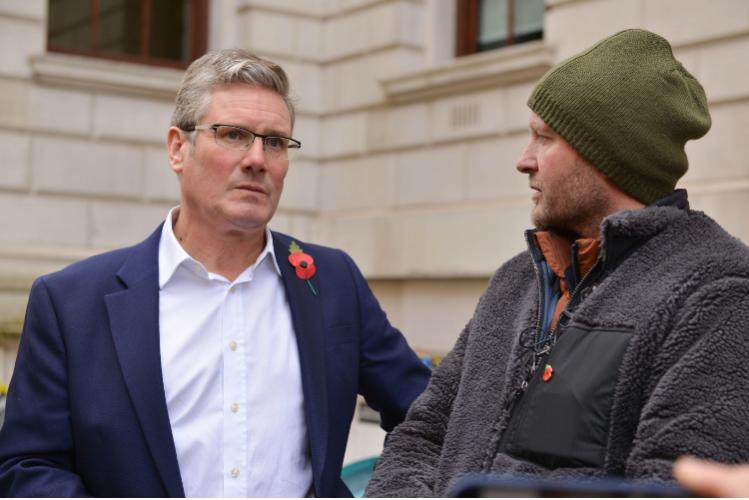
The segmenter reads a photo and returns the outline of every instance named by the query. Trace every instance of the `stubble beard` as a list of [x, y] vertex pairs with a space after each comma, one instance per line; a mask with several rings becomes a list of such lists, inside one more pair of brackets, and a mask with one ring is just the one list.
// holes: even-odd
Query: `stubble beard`
[[610, 201], [604, 188], [599, 179], [590, 172], [578, 161], [575, 165], [575, 170], [558, 185], [550, 191], [544, 190], [532, 213], [532, 222], [537, 229], [543, 231], [550, 231], [560, 234], [570, 235], [576, 238], [584, 236], [597, 238], [602, 220], [610, 211]]

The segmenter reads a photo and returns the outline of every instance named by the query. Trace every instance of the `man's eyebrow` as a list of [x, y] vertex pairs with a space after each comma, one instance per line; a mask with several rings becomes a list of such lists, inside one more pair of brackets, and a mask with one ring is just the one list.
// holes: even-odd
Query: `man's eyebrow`
[[553, 129], [544, 123], [529, 123], [529, 129], [533, 132], [537, 134], [541, 133], [547, 135], [553, 133]]
[[286, 138], [290, 138], [291, 134], [290, 133], [286, 133], [275, 130], [269, 130], [264, 134], [262, 135], [269, 136], [279, 137]]
[[263, 133], [255, 131], [243, 126], [230, 123], [217, 123], [217, 125], [221, 125], [228, 126], [249, 132], [256, 133], [260, 134], [264, 136], [270, 136], [287, 138], [291, 136], [274, 129], [271, 129]]

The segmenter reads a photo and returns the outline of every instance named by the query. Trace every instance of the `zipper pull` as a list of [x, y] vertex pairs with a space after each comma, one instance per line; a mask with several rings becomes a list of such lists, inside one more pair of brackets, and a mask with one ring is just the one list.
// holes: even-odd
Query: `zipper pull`
[[516, 402], [522, 394], [522, 390], [520, 389], [515, 389], [507, 401], [504, 408], [506, 412], [510, 412], [512, 408], [513, 408]]
[[534, 361], [532, 365], [527, 372], [525, 376], [518, 387], [513, 391], [511, 395], [508, 399], [505, 405], [505, 411], [511, 411], [515, 404], [526, 390], [528, 388], [529, 382], [535, 370], [536, 362]]
[[[538, 359], [539, 359], [549, 354], [552, 346], [551, 340], [550, 342], [547, 342], [545, 346], [538, 353]], [[537, 363], [534, 363], [534, 364], [532, 372], [535, 372], [535, 368], [537, 367]]]

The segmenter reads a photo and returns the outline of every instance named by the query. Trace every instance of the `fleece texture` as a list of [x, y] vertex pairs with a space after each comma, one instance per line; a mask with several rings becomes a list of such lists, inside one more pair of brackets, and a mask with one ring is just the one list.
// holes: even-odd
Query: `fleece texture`
[[[423, 497], [442, 496], [454, 480], [467, 473], [485, 472], [535, 475], [545, 477], [596, 476], [613, 475], [660, 481], [671, 480], [672, 463], [678, 456], [689, 454], [725, 462], [749, 462], [749, 387], [746, 370], [749, 363], [749, 249], [701, 212], [689, 210], [685, 192], [681, 206], [654, 206], [616, 213], [603, 221], [601, 258], [618, 260], [612, 271], [584, 292], [581, 301], [571, 314], [569, 324], [634, 331], [621, 360], [610, 410], [602, 467], [558, 468], [551, 470], [497, 451], [509, 418], [508, 401], [531, 364], [532, 353], [528, 348], [535, 334], [539, 304], [539, 287], [531, 256], [525, 251], [498, 268], [452, 351], [434, 373], [427, 389], [413, 404], [405, 421], [391, 434], [368, 487], [367, 496]], [[612, 255], [614, 248], [630, 248], [621, 255]]]

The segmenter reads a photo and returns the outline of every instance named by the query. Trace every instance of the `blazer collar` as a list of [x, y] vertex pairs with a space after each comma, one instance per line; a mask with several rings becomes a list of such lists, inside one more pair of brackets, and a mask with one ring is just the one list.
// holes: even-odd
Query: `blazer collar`
[[161, 366], [159, 331], [158, 254], [161, 231], [161, 224], [144, 242], [133, 247], [128, 258], [116, 274], [126, 289], [105, 296], [112, 335], [123, 376], [147, 443], [168, 496], [183, 497], [184, 493], [166, 402]]
[[[320, 496], [322, 475], [325, 464], [328, 435], [328, 403], [326, 377], [324, 332], [322, 310], [322, 298], [324, 291], [320, 276], [316, 275], [311, 279], [312, 289], [305, 280], [297, 277], [295, 270], [288, 260], [289, 248], [292, 238], [284, 234], [273, 232], [275, 252], [280, 267], [283, 282], [292, 317], [292, 321], [298, 345], [304, 397], [305, 417], [309, 442], [316, 495]], [[319, 275], [324, 275], [325, 269], [316, 258], [315, 251], [300, 243], [303, 250], [313, 257]]]

